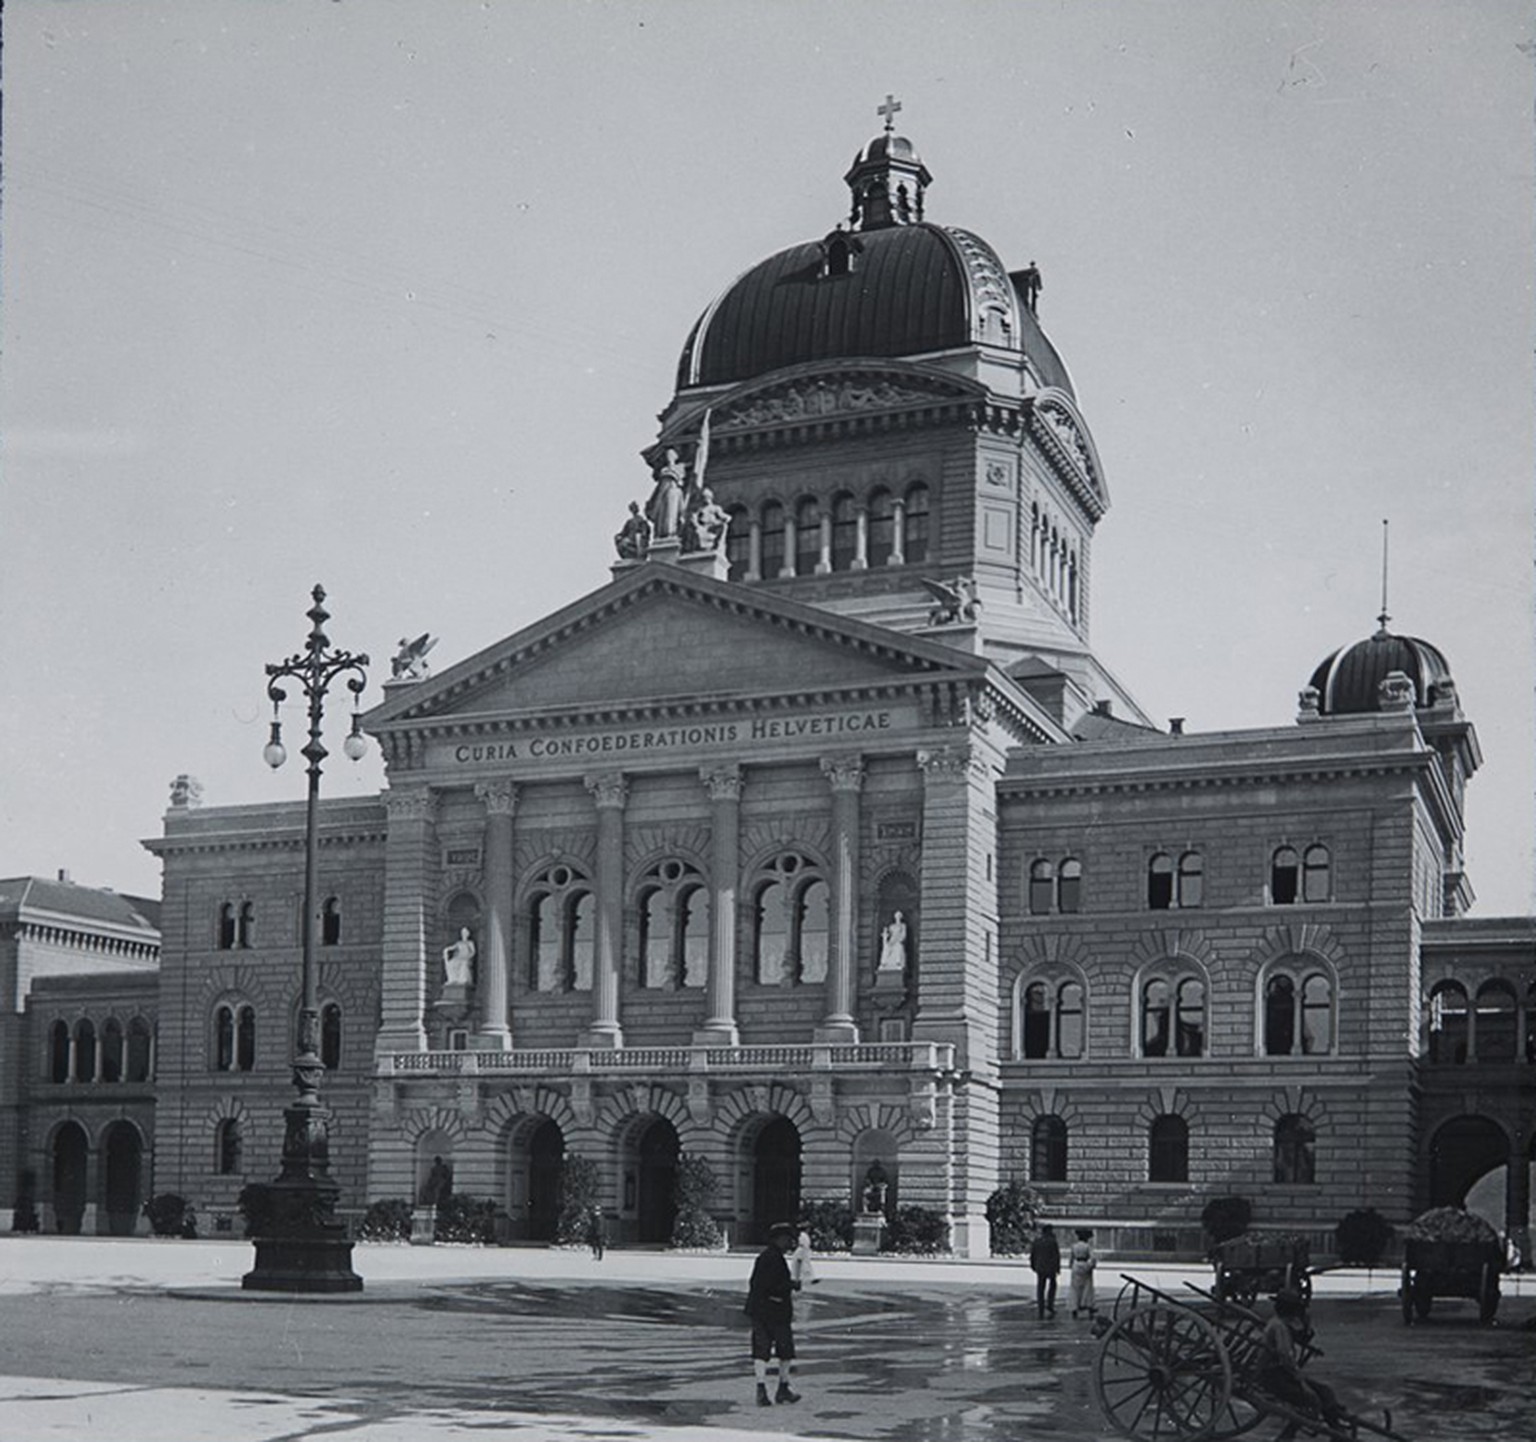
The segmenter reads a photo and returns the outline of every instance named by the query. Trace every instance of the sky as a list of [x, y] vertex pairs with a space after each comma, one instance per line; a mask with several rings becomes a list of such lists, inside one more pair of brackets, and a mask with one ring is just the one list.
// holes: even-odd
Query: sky
[[[807, 0], [12, 0], [5, 6], [0, 277], [0, 619], [12, 657], [0, 682], [0, 875], [38, 874], [158, 896], [160, 868], [139, 843], [159, 833], [175, 775], [197, 776], [208, 806], [301, 798], [302, 765], [267, 770], [264, 666], [302, 648], [311, 586], [327, 587], [333, 644], [375, 658], [364, 706], [376, 703], [398, 638], [433, 632], [438, 671], [605, 583], [626, 504], [650, 489], [643, 461], [692, 321], [741, 270], [846, 218], [848, 162], [882, 126], [875, 108], [889, 92], [931, 173], [927, 218], [980, 233], [1013, 270], [1035, 259], [1044, 276], [1040, 318], [1066, 361], [1106, 471], [1112, 504], [1094, 542], [1094, 649], [1155, 718], [1186, 716], [1189, 731], [1290, 724], [1299, 689], [1330, 650], [1371, 633], [1381, 604], [1381, 520], [1390, 518], [1390, 625], [1444, 650], [1486, 759], [1469, 792], [1467, 861], [1481, 916], [1531, 910], [1536, 771], [1532, 606], [1533, 21], [1524, 0], [1255, 1]], [[364, 794], [383, 785], [380, 760], [343, 761], [346, 695], [335, 697], [325, 794]]]

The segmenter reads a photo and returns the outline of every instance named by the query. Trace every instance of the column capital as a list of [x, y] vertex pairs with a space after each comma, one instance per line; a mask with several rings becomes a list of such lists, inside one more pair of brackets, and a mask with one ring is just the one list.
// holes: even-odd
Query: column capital
[[398, 821], [430, 821], [436, 818], [437, 795], [427, 786], [411, 787], [391, 787], [385, 793], [383, 798], [387, 815], [391, 823]]
[[585, 787], [593, 796], [598, 809], [622, 809], [626, 804], [629, 786], [626, 778], [621, 771], [596, 774], [589, 774], [583, 778]]
[[485, 806], [488, 815], [514, 815], [518, 789], [516, 783], [507, 778], [493, 780], [477, 782], [474, 787], [474, 794]]
[[741, 766], [735, 762], [723, 766], [701, 768], [700, 776], [711, 802], [740, 800], [744, 778]]
[[916, 760], [928, 784], [938, 781], [963, 782], [971, 776], [983, 774], [985, 766], [982, 758], [973, 747], [966, 745], [955, 745], [917, 751]]
[[829, 782], [834, 793], [842, 792], [857, 793], [862, 789], [865, 774], [860, 753], [847, 756], [827, 756], [820, 759], [820, 769]]

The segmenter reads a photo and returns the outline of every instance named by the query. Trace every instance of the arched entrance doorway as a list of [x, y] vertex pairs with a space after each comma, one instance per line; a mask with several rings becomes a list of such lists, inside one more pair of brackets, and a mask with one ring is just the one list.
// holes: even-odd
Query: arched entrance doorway
[[536, 1241], [554, 1242], [557, 1235], [560, 1205], [561, 1176], [565, 1153], [563, 1131], [553, 1120], [546, 1118], [537, 1125], [528, 1142], [528, 1195], [527, 1199], [528, 1239]]
[[57, 1231], [65, 1235], [80, 1234], [86, 1202], [88, 1142], [84, 1131], [77, 1123], [67, 1122], [55, 1133], [52, 1150], [52, 1192]]
[[658, 1116], [647, 1127], [639, 1140], [636, 1207], [637, 1211], [637, 1238], [640, 1243], [663, 1243], [671, 1239], [676, 1211], [675, 1191], [680, 1143], [676, 1130], [668, 1120]]
[[776, 1221], [795, 1222], [798, 1218], [801, 1182], [801, 1139], [797, 1128], [784, 1116], [776, 1116], [762, 1127], [752, 1143], [753, 1174], [751, 1232], [756, 1241], [766, 1241], [769, 1227]]
[[1487, 1173], [1505, 1167], [1509, 1159], [1509, 1141], [1502, 1128], [1489, 1118], [1476, 1115], [1463, 1115], [1446, 1122], [1434, 1133], [1430, 1146], [1430, 1200], [1432, 1206], [1461, 1205], [1476, 1181]]
[[122, 1120], [111, 1123], [104, 1138], [104, 1198], [109, 1234], [116, 1236], [129, 1236], [135, 1232], [142, 1202], [141, 1188], [142, 1139], [137, 1129], [132, 1123]]

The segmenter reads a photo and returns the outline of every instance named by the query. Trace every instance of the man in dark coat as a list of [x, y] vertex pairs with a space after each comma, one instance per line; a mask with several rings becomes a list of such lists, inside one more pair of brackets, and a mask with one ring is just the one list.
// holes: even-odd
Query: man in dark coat
[[[756, 1386], [756, 1400], [758, 1406], [797, 1402], [801, 1398], [790, 1386], [795, 1350], [792, 1326], [792, 1293], [801, 1286], [792, 1277], [786, 1256], [797, 1244], [797, 1228], [789, 1222], [779, 1222], [770, 1227], [769, 1244], [757, 1257], [750, 1278], [746, 1309], [752, 1324], [751, 1348]], [[778, 1362], [778, 1385], [771, 1401], [767, 1386], [769, 1360], [776, 1355]]]
[[1037, 1277], [1037, 1317], [1054, 1316], [1058, 1276], [1061, 1264], [1060, 1247], [1051, 1224], [1045, 1223], [1032, 1244], [1029, 1256], [1030, 1265]]

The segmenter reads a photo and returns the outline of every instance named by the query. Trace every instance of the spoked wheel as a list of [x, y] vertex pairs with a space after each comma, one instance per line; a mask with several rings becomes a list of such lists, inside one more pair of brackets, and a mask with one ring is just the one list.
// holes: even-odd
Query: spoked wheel
[[1093, 1373], [1094, 1393], [1108, 1423], [1122, 1434], [1149, 1442], [1178, 1438], [1185, 1442], [1201, 1442], [1221, 1429], [1221, 1435], [1235, 1435], [1238, 1418], [1231, 1405], [1232, 1379], [1230, 1358], [1217, 1332], [1204, 1318], [1188, 1308], [1156, 1302], [1137, 1309], [1120, 1318], [1102, 1340]]

